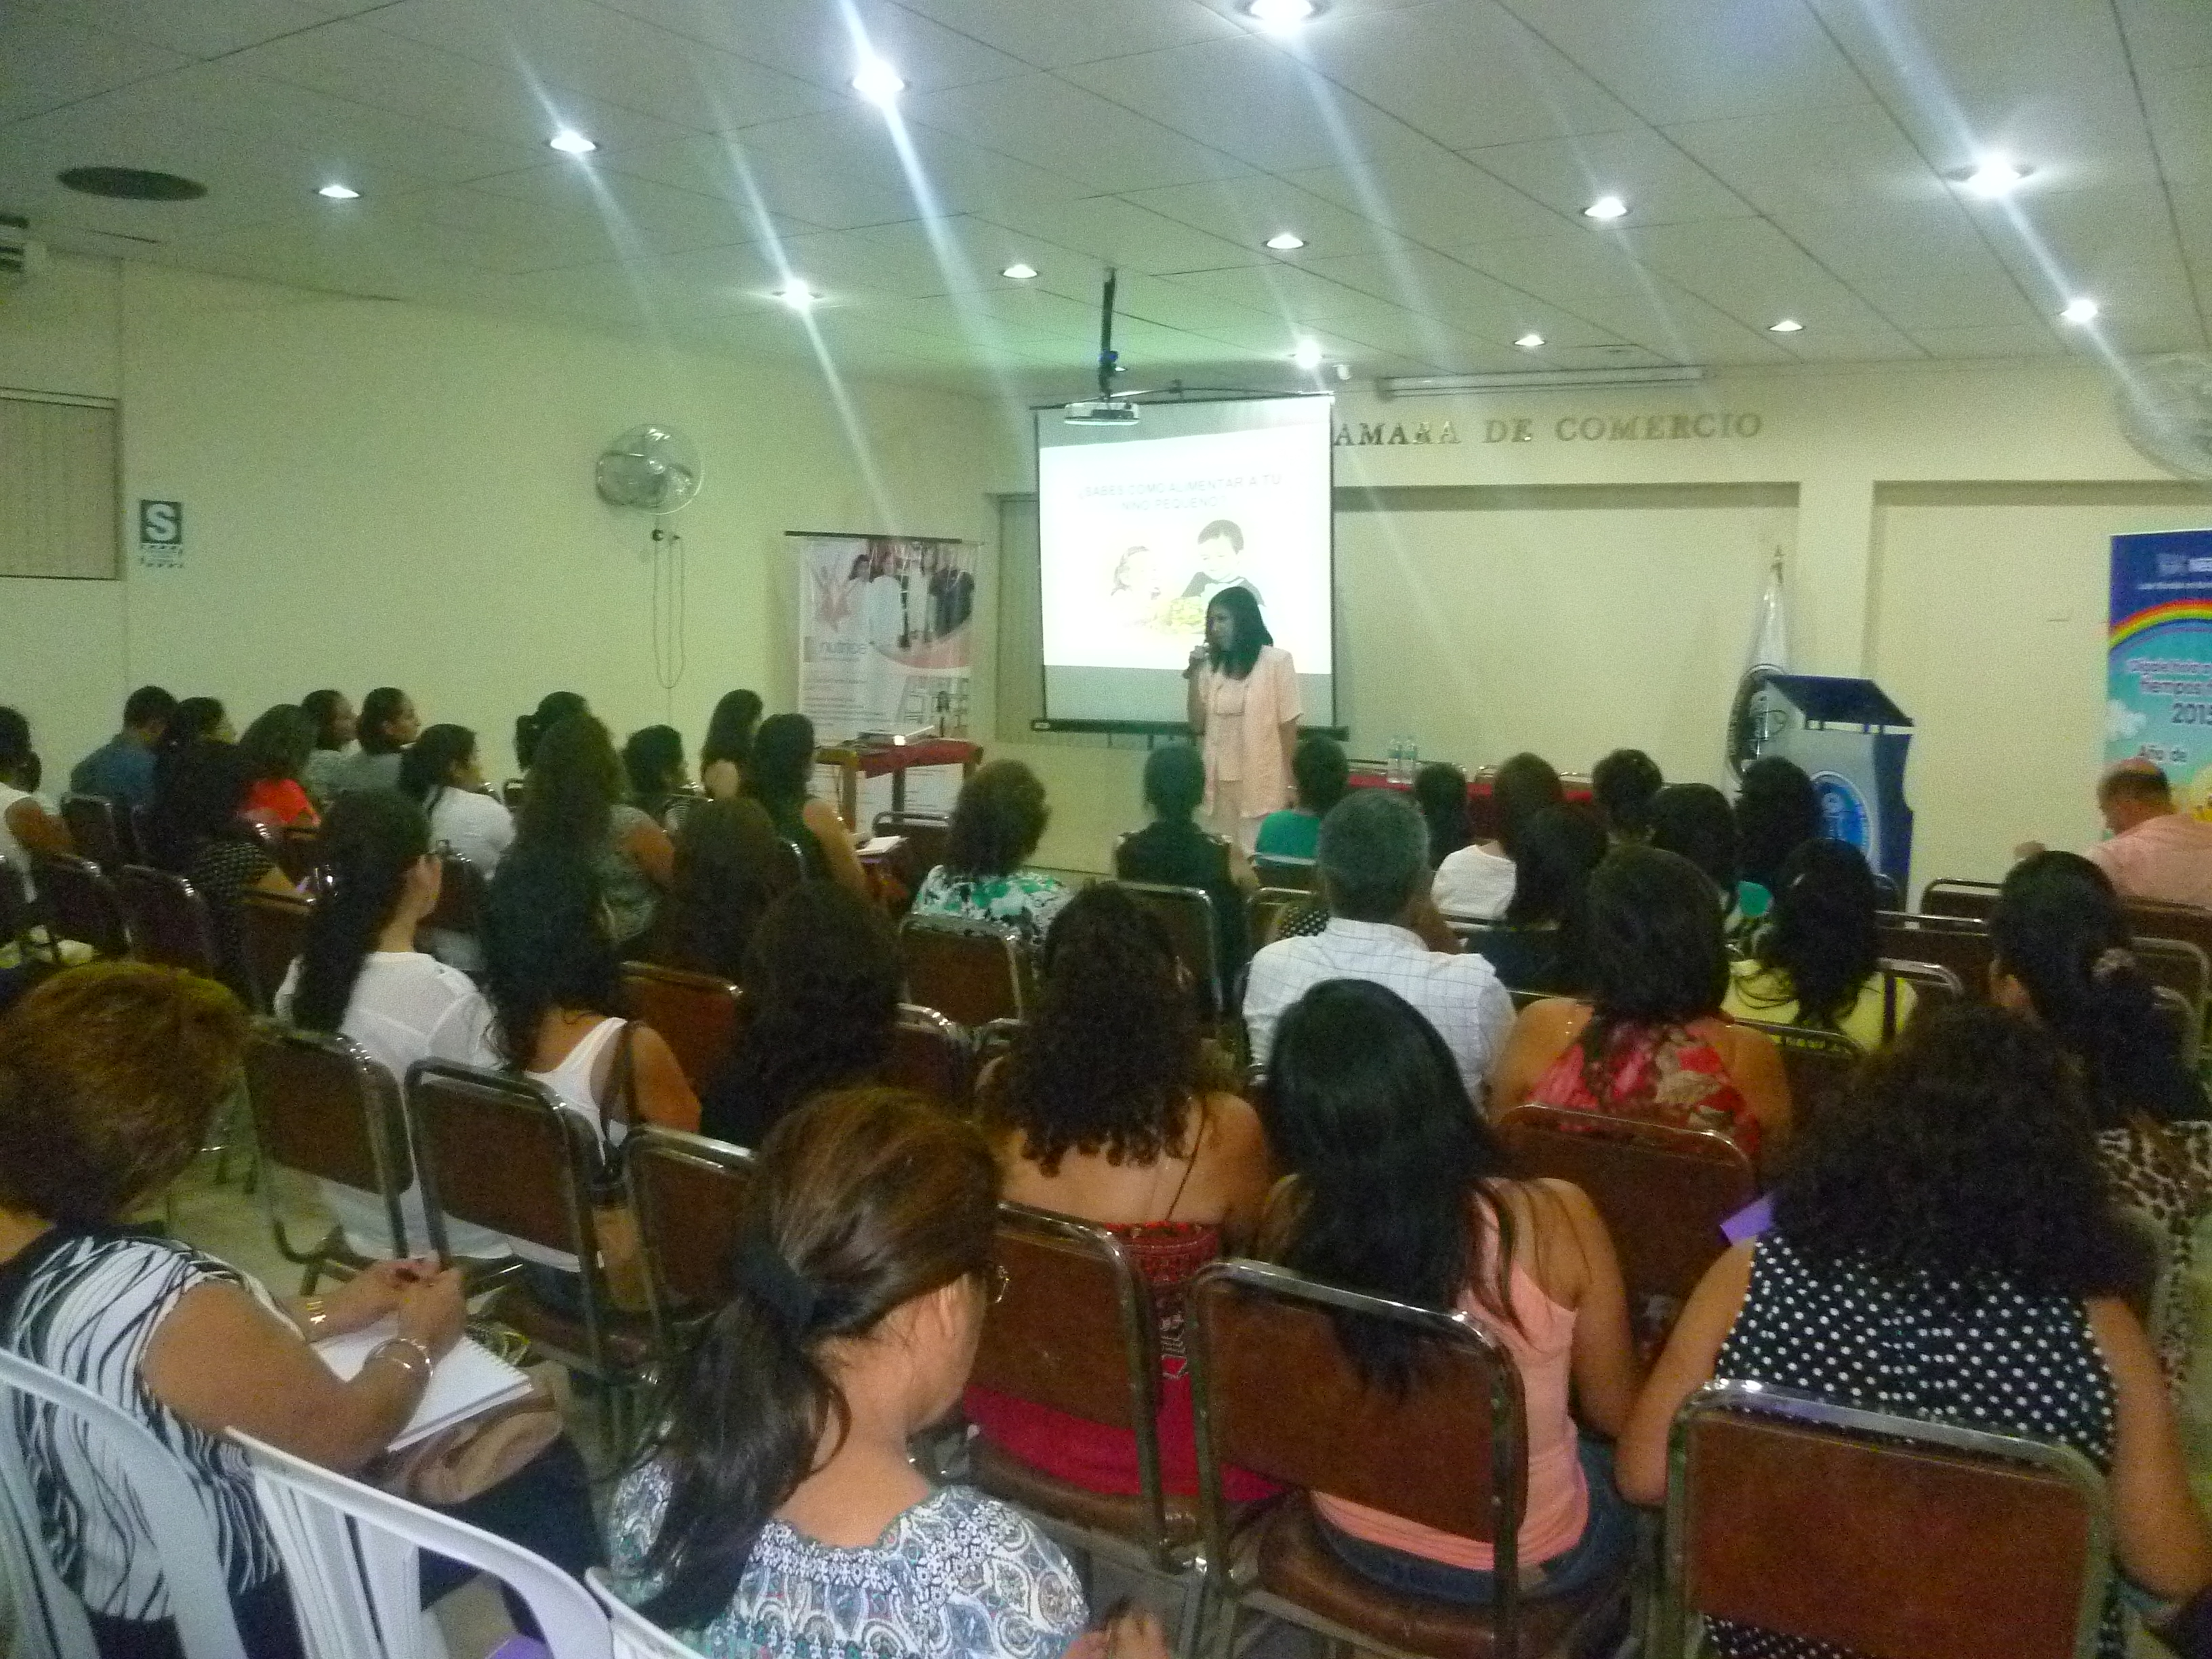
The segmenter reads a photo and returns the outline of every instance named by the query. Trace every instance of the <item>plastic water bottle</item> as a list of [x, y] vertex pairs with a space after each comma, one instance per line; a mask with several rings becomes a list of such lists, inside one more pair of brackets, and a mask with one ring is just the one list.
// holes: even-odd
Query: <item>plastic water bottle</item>
[[1389, 741], [1388, 752], [1387, 781], [1393, 785], [1404, 783], [1405, 738], [1395, 735]]
[[1417, 780], [1419, 769], [1419, 749], [1417, 738], [1409, 736], [1405, 742], [1404, 763], [1407, 782], [1410, 785]]

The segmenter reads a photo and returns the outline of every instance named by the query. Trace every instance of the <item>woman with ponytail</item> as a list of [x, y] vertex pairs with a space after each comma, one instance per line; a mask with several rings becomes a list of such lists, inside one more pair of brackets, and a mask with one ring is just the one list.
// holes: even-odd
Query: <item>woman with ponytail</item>
[[486, 792], [476, 733], [463, 726], [440, 723], [425, 729], [403, 760], [399, 785], [401, 792], [418, 803], [428, 816], [432, 840], [477, 867], [489, 878], [516, 836], [512, 813]]
[[[963, 1486], [933, 1488], [908, 1461], [908, 1440], [949, 1413], [961, 1396], [994, 1287], [999, 1172], [980, 1133], [909, 1093], [868, 1089], [825, 1096], [781, 1121], [761, 1146], [734, 1256], [736, 1291], [674, 1373], [640, 1458], [615, 1494], [611, 1522], [617, 1585], [647, 1616], [702, 1653], [744, 1653], [770, 1659], [830, 1653], [948, 1654], [965, 1659], [1058, 1659], [1086, 1626], [1084, 1591], [1066, 1559], [1020, 1511]], [[1166, 1659], [1156, 1624], [1115, 1632], [1126, 1659]]]
[[514, 737], [514, 751], [520, 769], [526, 775], [534, 763], [538, 742], [559, 722], [572, 716], [590, 714], [587, 700], [580, 693], [561, 690], [545, 694], [534, 712], [517, 717]]
[[2006, 878], [1990, 924], [1996, 954], [1990, 994], [1999, 1005], [2031, 1016], [2049, 1031], [2075, 1064], [2099, 1131], [2100, 1152], [2118, 1199], [2151, 1215], [2168, 1237], [2169, 1271], [2161, 1278], [2168, 1293], [2152, 1321], [2167, 1381], [2179, 1384], [2194, 1342], [2191, 1299], [2185, 1294], [2194, 1229], [2212, 1202], [2212, 1132], [2203, 1087], [2183, 1060], [2179, 1032], [2135, 957], [2127, 917], [2108, 876], [2089, 860], [2070, 853], [2045, 851], [2021, 862]]
[[[415, 1061], [430, 1058], [495, 1066], [499, 1057], [489, 1042], [489, 1007], [466, 975], [416, 949], [416, 931], [436, 907], [441, 889], [441, 862], [431, 854], [428, 823], [420, 806], [390, 790], [368, 790], [339, 795], [323, 823], [319, 851], [331, 886], [310, 914], [306, 947], [275, 998], [277, 1015], [306, 1030], [341, 1035], [353, 1041], [398, 1082]], [[325, 1181], [322, 1194], [354, 1251], [380, 1259], [396, 1253], [383, 1200], [375, 1194]], [[447, 1225], [454, 1253], [472, 1257], [503, 1256], [510, 1253], [501, 1235], [448, 1218]], [[411, 1187], [402, 1200], [410, 1249], [425, 1248], [428, 1232], [419, 1191]]]

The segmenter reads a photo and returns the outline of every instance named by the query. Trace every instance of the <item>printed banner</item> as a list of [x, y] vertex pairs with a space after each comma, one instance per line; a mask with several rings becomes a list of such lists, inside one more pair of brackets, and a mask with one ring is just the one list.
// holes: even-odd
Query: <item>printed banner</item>
[[2135, 757], [2152, 760], [2165, 769], [2188, 810], [2205, 817], [2212, 794], [2212, 530], [2117, 536], [2112, 544], [2106, 752], [2106, 763]]
[[[818, 743], [826, 747], [869, 733], [910, 733], [932, 726], [945, 736], [967, 736], [973, 654], [975, 580], [974, 544], [950, 539], [787, 533], [799, 557], [799, 709], [813, 721]], [[962, 779], [959, 767], [918, 768], [908, 775], [908, 810], [949, 811]], [[890, 779], [864, 779], [860, 799], [862, 827], [890, 805]], [[816, 787], [822, 798], [836, 800], [836, 773], [825, 767]]]

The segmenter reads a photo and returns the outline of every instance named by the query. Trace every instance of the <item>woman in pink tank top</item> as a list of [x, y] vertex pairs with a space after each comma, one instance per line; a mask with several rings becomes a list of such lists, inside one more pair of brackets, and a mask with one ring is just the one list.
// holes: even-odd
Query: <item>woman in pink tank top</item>
[[[1571, 1594], [1619, 1564], [1632, 1544], [1633, 1520], [1613, 1486], [1610, 1449], [1582, 1437], [1573, 1407], [1591, 1432], [1611, 1437], [1625, 1422], [1638, 1382], [1621, 1277], [1609, 1237], [1586, 1195], [1565, 1182], [1512, 1180], [1504, 1152], [1469, 1099], [1449, 1052], [1426, 1020], [1386, 987], [1340, 980], [1318, 985], [1286, 1014], [1276, 1039], [1263, 1115], [1272, 1146], [1290, 1175], [1275, 1189], [1261, 1237], [1267, 1255], [1310, 1278], [1419, 1305], [1462, 1310], [1499, 1338], [1522, 1376], [1528, 1469], [1518, 1557], [1532, 1595]], [[1486, 1605], [1492, 1595], [1491, 1544], [1436, 1530], [1376, 1508], [1315, 1492], [1321, 1535], [1347, 1566], [1389, 1589], [1466, 1605]], [[1348, 1317], [1337, 1328], [1352, 1365], [1372, 1387], [1400, 1389], [1420, 1373], [1423, 1339], [1401, 1327]]]

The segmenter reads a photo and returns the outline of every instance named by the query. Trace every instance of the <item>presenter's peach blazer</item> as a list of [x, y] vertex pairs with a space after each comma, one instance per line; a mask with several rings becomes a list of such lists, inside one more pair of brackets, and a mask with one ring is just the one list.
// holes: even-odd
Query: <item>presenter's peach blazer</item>
[[[1290, 781], [1284, 762], [1279, 735], [1280, 726], [1302, 717], [1302, 707], [1296, 671], [1290, 653], [1278, 646], [1263, 646], [1246, 681], [1246, 702], [1242, 721], [1240, 803], [1244, 816], [1257, 816], [1290, 804]], [[1204, 811], [1212, 812], [1218, 751], [1217, 727], [1210, 718], [1205, 741], [1206, 791]], [[1210, 667], [1200, 671], [1199, 690], [1205, 707], [1212, 709], [1213, 692], [1222, 676]]]

